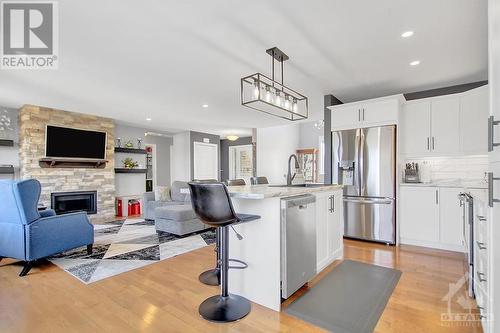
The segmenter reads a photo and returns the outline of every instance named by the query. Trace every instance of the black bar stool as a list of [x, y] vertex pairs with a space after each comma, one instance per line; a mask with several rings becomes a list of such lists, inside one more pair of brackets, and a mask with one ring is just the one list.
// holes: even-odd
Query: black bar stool
[[221, 272], [220, 265], [221, 258], [220, 251], [221, 247], [220, 242], [220, 232], [218, 227], [215, 231], [216, 233], [216, 243], [215, 247], [216, 257], [216, 267], [212, 269], [208, 270], [204, 272], [199, 275], [199, 281], [207, 285], [217, 286], [220, 285], [220, 270]]
[[[199, 281], [204, 284], [209, 285], [216, 286], [220, 285], [220, 233], [217, 227], [215, 231], [216, 233], [216, 243], [215, 247], [216, 259], [216, 267], [212, 269], [202, 272], [199, 276]], [[199, 183], [218, 183], [218, 181], [214, 179], [196, 180], [196, 179], [192, 182]]]
[[234, 179], [232, 180], [228, 180], [228, 186], [241, 186], [246, 185], [246, 183], [244, 179]]
[[257, 220], [261, 216], [244, 214], [236, 214], [233, 207], [228, 191], [225, 185], [221, 183], [198, 183], [193, 182], [189, 183], [193, 208], [197, 216], [202, 222], [219, 230], [220, 238], [220, 269], [221, 291], [220, 295], [216, 295], [209, 298], [200, 304], [199, 309], [199, 313], [204, 319], [217, 322], [229, 322], [238, 320], [244, 317], [250, 312], [251, 306], [249, 300], [239, 295], [229, 294], [228, 289], [228, 279], [229, 259], [228, 253], [229, 237], [229, 227], [235, 224]]

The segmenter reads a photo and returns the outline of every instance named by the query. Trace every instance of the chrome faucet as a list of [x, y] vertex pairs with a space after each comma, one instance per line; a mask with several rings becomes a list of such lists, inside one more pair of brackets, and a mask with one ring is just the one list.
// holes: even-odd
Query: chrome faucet
[[287, 186], [293, 185], [292, 184], [292, 182], [296, 175], [296, 172], [294, 172], [293, 177], [291, 173], [290, 163], [292, 159], [292, 157], [295, 161], [295, 168], [296, 170], [300, 168], [297, 157], [295, 154], [291, 154], [288, 160], [288, 164], [287, 181]]

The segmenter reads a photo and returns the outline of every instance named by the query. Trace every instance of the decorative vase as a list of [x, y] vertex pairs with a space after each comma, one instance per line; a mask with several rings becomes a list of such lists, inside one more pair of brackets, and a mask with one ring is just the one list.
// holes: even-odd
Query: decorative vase
[[116, 146], [119, 148], [121, 148], [121, 138], [117, 138], [116, 141]]
[[137, 148], [140, 149], [141, 149], [142, 138], [137, 138]]

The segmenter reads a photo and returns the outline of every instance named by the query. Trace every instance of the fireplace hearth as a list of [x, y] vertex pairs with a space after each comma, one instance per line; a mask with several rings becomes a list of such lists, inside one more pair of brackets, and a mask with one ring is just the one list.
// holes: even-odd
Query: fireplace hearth
[[57, 215], [65, 214], [82, 211], [87, 212], [87, 214], [97, 214], [97, 191], [75, 191], [73, 192], [63, 192], [51, 193], [51, 206], [55, 211]]

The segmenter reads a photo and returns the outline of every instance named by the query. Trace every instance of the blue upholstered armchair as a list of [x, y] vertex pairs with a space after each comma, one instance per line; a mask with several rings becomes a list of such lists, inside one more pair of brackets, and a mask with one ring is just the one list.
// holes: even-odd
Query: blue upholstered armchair
[[13, 258], [25, 261], [25, 265], [19, 276], [26, 276], [36, 260], [71, 249], [87, 245], [87, 251], [91, 253], [94, 240], [93, 226], [90, 222], [85, 212], [74, 213], [56, 216], [54, 210], [38, 211], [37, 207], [41, 189], [40, 183], [36, 179], [23, 180], [25, 181], [0, 180], [0, 202], [2, 208], [0, 212], [0, 258]]

